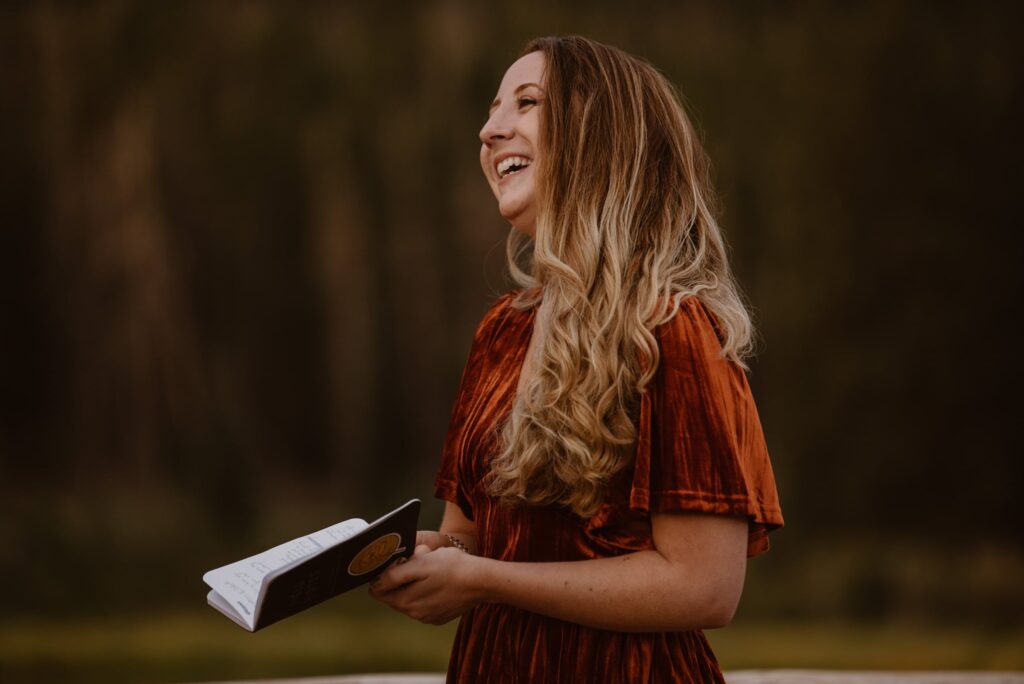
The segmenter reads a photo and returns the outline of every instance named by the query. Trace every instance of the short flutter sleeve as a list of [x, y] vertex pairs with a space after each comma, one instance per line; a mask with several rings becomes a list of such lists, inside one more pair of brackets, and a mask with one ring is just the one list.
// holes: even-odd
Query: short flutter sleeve
[[768, 551], [768, 532], [783, 525], [773, 472], [755, 404], [743, 369], [723, 356], [713, 317], [696, 296], [684, 299], [675, 317], [654, 329], [661, 356], [657, 372], [641, 395], [637, 437], [637, 450], [630, 495], [630, 507], [648, 514], [684, 511], [743, 516], [749, 520], [748, 557]]

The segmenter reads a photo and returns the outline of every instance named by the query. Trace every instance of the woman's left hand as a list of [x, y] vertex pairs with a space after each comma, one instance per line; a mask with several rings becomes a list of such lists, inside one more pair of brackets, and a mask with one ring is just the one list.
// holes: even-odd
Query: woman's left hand
[[370, 595], [409, 617], [425, 623], [438, 625], [443, 624], [464, 613], [481, 601], [483, 592], [477, 587], [477, 566], [480, 559], [455, 548], [440, 548], [432, 551], [425, 545], [417, 546], [412, 557], [406, 562], [392, 565], [370, 584]]

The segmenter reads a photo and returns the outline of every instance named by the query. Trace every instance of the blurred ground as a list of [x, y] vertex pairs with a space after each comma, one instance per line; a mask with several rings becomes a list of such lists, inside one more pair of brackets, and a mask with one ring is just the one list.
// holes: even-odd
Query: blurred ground
[[[370, 672], [437, 672], [445, 669], [455, 623], [438, 628], [412, 622], [373, 604], [366, 596], [347, 596], [254, 634], [245, 632], [211, 609], [127, 618], [94, 616], [70, 620], [24, 619], [0, 624], [0, 681], [30, 683], [77, 681], [88, 682], [166, 682], [313, 676]], [[945, 625], [848, 623], [832, 621], [756, 621], [739, 619], [726, 629], [706, 632], [724, 669], [963, 670], [1024, 670], [1024, 630], [989, 630]]]

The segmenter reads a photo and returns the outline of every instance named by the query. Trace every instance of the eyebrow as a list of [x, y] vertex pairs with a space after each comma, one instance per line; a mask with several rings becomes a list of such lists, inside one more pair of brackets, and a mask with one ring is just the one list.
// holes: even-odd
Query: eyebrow
[[[516, 88], [513, 94], [517, 95], [523, 90], [529, 87], [535, 87], [543, 92], [543, 88], [537, 83], [530, 82], [522, 84]], [[500, 104], [500, 98], [496, 98], [491, 104], [489, 108], [489, 112], [493, 112], [496, 107]]]

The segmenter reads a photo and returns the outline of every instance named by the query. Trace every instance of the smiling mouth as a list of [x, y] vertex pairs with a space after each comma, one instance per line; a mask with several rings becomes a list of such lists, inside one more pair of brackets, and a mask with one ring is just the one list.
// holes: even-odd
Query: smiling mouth
[[520, 156], [512, 156], [504, 159], [496, 165], [496, 171], [499, 179], [501, 179], [519, 172], [532, 164], [532, 160], [528, 158]]

